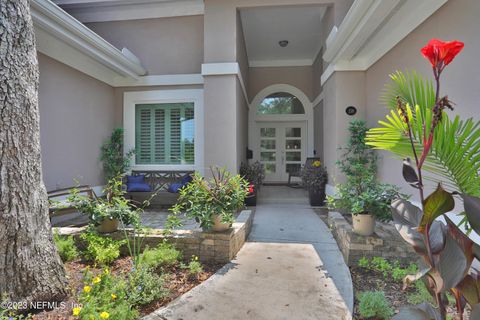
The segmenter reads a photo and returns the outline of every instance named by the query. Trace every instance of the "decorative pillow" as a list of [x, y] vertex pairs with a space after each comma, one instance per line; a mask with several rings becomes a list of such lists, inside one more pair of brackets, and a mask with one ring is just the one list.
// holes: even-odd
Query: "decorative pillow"
[[188, 175], [187, 175], [183, 177], [182, 176], [181, 183], [184, 185], [186, 185], [192, 181], [193, 179], [189, 173]]
[[127, 185], [131, 183], [145, 183], [145, 175], [127, 175]]
[[144, 182], [136, 183], [128, 183], [127, 181], [127, 192], [151, 192], [151, 186]]
[[167, 191], [173, 193], [178, 193], [181, 188], [184, 187], [184, 184], [180, 183], [171, 183], [173, 184], [169, 184], [171, 185], [169, 186]]

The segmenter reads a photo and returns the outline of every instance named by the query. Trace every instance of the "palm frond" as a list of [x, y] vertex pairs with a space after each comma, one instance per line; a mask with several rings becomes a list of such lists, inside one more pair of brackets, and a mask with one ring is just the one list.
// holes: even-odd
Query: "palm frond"
[[[409, 122], [411, 122], [413, 139], [415, 143], [417, 154], [422, 154], [422, 139], [424, 130], [428, 132], [433, 118], [432, 107], [435, 103], [435, 90], [432, 81], [426, 79], [414, 71], [403, 73], [398, 71], [389, 77], [393, 80], [386, 87], [381, 100], [391, 109], [385, 120], [379, 121], [379, 127], [371, 129], [367, 134], [366, 143], [376, 149], [389, 151], [399, 158], [414, 158], [410, 142], [407, 133], [407, 126], [403, 121], [397, 109], [397, 96], [407, 105]], [[472, 119], [462, 120], [457, 116], [452, 120], [444, 112], [441, 123], [435, 128], [432, 148], [424, 163], [423, 169], [431, 174], [426, 174], [426, 179], [438, 182], [442, 181], [446, 185], [452, 189], [472, 195], [480, 196], [480, 123]]]

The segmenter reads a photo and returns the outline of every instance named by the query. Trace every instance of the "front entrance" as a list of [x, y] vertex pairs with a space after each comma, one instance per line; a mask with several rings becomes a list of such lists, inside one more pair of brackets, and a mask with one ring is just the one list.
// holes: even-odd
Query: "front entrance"
[[266, 182], [286, 182], [288, 179], [289, 172], [299, 171], [306, 158], [306, 121], [296, 121], [294, 122], [257, 122], [256, 129], [256, 145], [254, 151], [254, 158], [264, 164], [266, 172]]

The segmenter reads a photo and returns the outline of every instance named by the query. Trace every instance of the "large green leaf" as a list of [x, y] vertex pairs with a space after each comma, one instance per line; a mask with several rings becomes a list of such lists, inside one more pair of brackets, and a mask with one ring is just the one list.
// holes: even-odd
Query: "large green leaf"
[[425, 199], [424, 204], [424, 213], [420, 225], [422, 228], [429, 224], [431, 224], [435, 219], [441, 215], [451, 211], [455, 207], [455, 202], [452, 194], [448, 192], [443, 189], [439, 182], [437, 189]]

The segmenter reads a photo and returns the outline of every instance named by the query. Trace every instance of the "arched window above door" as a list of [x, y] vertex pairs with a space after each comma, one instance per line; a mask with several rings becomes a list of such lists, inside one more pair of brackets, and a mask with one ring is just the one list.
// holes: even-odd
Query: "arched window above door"
[[305, 109], [301, 101], [295, 96], [289, 93], [285, 92], [278, 92], [269, 95], [263, 99], [257, 109], [257, 114], [269, 115], [270, 114], [305, 114]]

